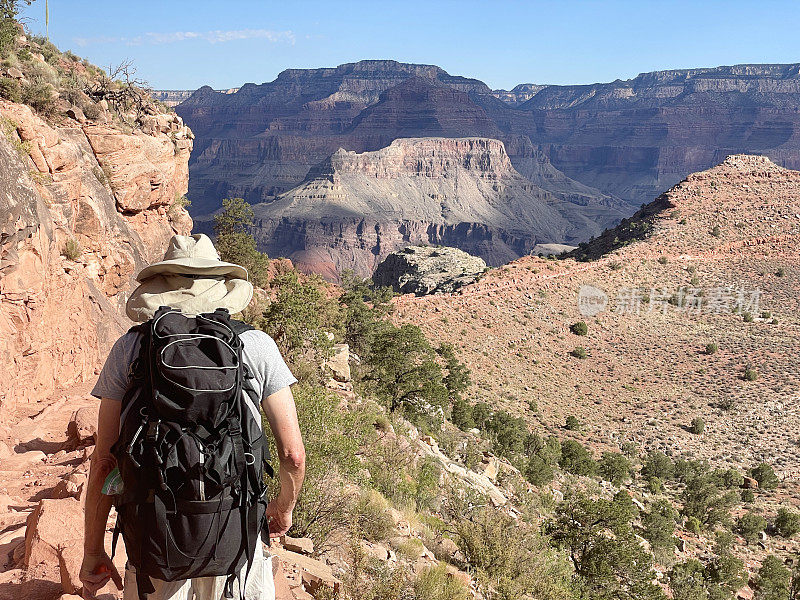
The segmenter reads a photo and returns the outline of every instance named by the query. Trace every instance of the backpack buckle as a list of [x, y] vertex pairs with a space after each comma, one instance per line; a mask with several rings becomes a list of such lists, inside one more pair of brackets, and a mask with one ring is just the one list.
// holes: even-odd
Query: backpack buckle
[[158, 430], [161, 420], [155, 421], [149, 421], [145, 438], [147, 442], [153, 443], [157, 440]]

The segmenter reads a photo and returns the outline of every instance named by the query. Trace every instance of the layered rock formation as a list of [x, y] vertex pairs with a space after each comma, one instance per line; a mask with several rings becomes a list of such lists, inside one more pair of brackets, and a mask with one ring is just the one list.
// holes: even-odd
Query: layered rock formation
[[403, 294], [409, 293], [420, 295], [439, 293], [451, 293], [464, 286], [474, 282], [486, 269], [486, 263], [481, 259], [455, 248], [445, 247], [411, 246], [390, 254], [377, 266], [372, 278], [375, 285], [392, 287], [396, 292]]
[[496, 266], [530, 252], [537, 243], [560, 242], [585, 236], [584, 224], [570, 219], [573, 205], [532, 184], [514, 169], [500, 141], [482, 138], [417, 138], [395, 140], [390, 146], [375, 152], [356, 153], [340, 150], [310, 172], [306, 182], [271, 202], [255, 205], [255, 237], [260, 249], [271, 255], [288, 256], [298, 267], [335, 279], [343, 269], [351, 269], [366, 277], [388, 253], [411, 244], [439, 244], [458, 247]]
[[[480, 81], [450, 75], [436, 66], [398, 63], [394, 61], [361, 61], [330, 69], [286, 70], [275, 81], [258, 85], [246, 84], [233, 94], [218, 93], [206, 86], [175, 108], [197, 135], [196, 148], [192, 158], [189, 196], [195, 217], [216, 210], [225, 196], [240, 196], [253, 203], [269, 200], [302, 182], [309, 170], [340, 148], [356, 152], [375, 151], [402, 137], [452, 137], [479, 136], [503, 139], [519, 172], [544, 189], [558, 193], [568, 193], [580, 199], [580, 204], [615, 203], [614, 199], [564, 176], [524, 137], [506, 133], [505, 126], [474, 100], [477, 96], [497, 104], [496, 110], [507, 110], [507, 106], [490, 95], [490, 89]], [[602, 226], [610, 225], [621, 216], [616, 211], [601, 215]], [[528, 169], [532, 156], [540, 166]], [[541, 179], [538, 171], [547, 172]]]
[[93, 376], [110, 343], [129, 325], [122, 309], [136, 270], [161, 256], [171, 234], [190, 232], [192, 222], [179, 200], [187, 188], [187, 163], [192, 146], [191, 133], [176, 115], [154, 114], [144, 118], [141, 129], [128, 133], [106, 125], [68, 120], [56, 125], [44, 121], [27, 106], [0, 100], [0, 119], [3, 129], [0, 141], [0, 357], [5, 372], [0, 385], [0, 422], [22, 397], [31, 402], [50, 394], [56, 386], [66, 386]]
[[730, 154], [745, 152], [765, 154], [777, 163], [790, 168], [800, 168], [800, 117], [795, 109], [800, 98], [800, 65], [751, 65], [645, 73], [633, 79], [603, 84], [564, 86], [522, 84], [509, 91], [492, 91], [480, 81], [451, 76], [437, 67], [384, 61], [363, 61], [330, 69], [286, 70], [275, 81], [259, 85], [247, 84], [234, 94], [222, 94], [203, 87], [175, 109], [198, 134], [197, 151], [192, 159], [190, 196], [196, 216], [215, 210], [225, 196], [242, 196], [252, 202], [268, 200], [303, 181], [309, 169], [340, 148], [360, 152], [376, 150], [401, 137], [448, 136], [487, 136], [502, 140], [517, 171], [547, 191], [574, 197], [578, 216], [607, 226], [613, 224], [614, 215], [594, 207], [611, 205], [628, 214], [692, 172], [708, 168]]

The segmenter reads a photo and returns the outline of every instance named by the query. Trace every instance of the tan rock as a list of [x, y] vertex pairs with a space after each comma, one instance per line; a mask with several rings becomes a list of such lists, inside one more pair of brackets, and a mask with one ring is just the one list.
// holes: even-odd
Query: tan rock
[[306, 590], [312, 594], [317, 590], [327, 588], [337, 593], [341, 587], [341, 583], [333, 574], [331, 567], [319, 561], [306, 556], [277, 547], [269, 549], [271, 553], [279, 558], [284, 563], [288, 565], [292, 565], [300, 571], [301, 579]]
[[27, 569], [41, 563], [45, 563], [56, 566], [60, 565], [59, 551], [60, 552], [76, 543], [79, 547], [83, 540], [83, 512], [80, 504], [76, 499], [69, 498], [65, 499], [50, 499], [42, 500], [37, 507], [28, 517], [26, 525], [24, 563]]
[[15, 79], [23, 79], [24, 75], [21, 70], [15, 67], [9, 67], [6, 72], [7, 72], [8, 76]]
[[86, 123], [86, 117], [84, 113], [78, 106], [73, 106], [66, 110], [66, 115], [70, 118], [80, 123]]
[[309, 538], [295, 538], [288, 536], [282, 536], [281, 542], [286, 550], [302, 554], [309, 555], [314, 554], [314, 542]]
[[76, 594], [80, 591], [82, 584], [79, 578], [80, 568], [83, 557], [83, 553], [82, 544], [73, 541], [57, 547], [60, 575], [62, 588], [65, 594]]
[[350, 353], [348, 344], [335, 344], [333, 348], [333, 355], [326, 362], [326, 366], [332, 374], [334, 379], [339, 382], [349, 382], [351, 379], [351, 373], [349, 363], [349, 357]]
[[742, 487], [748, 489], [758, 489], [759, 485], [757, 480], [751, 477], [745, 476], [743, 479], [743, 483]]
[[78, 410], [73, 413], [67, 428], [67, 446], [73, 449], [94, 444], [95, 439], [97, 422], [97, 410], [86, 407]]

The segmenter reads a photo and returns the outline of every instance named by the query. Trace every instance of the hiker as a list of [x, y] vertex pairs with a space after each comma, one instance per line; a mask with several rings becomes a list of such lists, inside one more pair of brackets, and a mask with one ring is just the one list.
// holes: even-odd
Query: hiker
[[[126, 304], [127, 315], [139, 324], [115, 342], [91, 394], [100, 399], [96, 445], [91, 462], [85, 506], [85, 545], [80, 575], [84, 599], [91, 600], [110, 579], [124, 592], [123, 600], [217, 600], [224, 598], [274, 600], [271, 557], [264, 555], [260, 539], [278, 537], [288, 532], [305, 471], [305, 453], [290, 385], [297, 383], [271, 337], [229, 317], [248, 306], [254, 290], [243, 267], [221, 261], [209, 237], [201, 235], [172, 237], [163, 261], [148, 266], [136, 276], [139, 283]], [[268, 503], [263, 471], [269, 471], [267, 438], [262, 433], [259, 403], [272, 430], [278, 452], [280, 492]], [[126, 545], [127, 562], [123, 582], [103, 544], [112, 501], [118, 511], [113, 544], [120, 532]]]

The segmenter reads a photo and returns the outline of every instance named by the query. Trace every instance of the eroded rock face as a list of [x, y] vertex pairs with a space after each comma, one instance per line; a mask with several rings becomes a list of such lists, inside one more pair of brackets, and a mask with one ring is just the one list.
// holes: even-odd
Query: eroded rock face
[[399, 293], [412, 293], [418, 295], [424, 295], [436, 293], [449, 293], [473, 282], [483, 273], [487, 265], [481, 258], [470, 255], [456, 248], [412, 246], [388, 255], [375, 271], [372, 278], [375, 284], [381, 286], [389, 286]]
[[765, 153], [780, 166], [800, 168], [800, 115], [794, 110], [800, 100], [800, 65], [741, 65], [644, 73], [632, 79], [588, 85], [561, 86], [522, 84], [509, 91], [490, 91], [482, 82], [449, 75], [437, 67], [382, 61], [364, 61], [328, 69], [287, 70], [274, 81], [260, 85], [248, 84], [232, 95], [202, 88], [176, 108], [198, 135], [198, 151], [193, 161], [190, 197], [197, 215], [209, 212], [227, 195], [243, 196], [253, 203], [271, 198], [301, 182], [310, 168], [340, 148], [358, 152], [377, 150], [397, 138], [429, 136], [487, 136], [502, 139], [516, 169], [533, 183], [556, 194], [567, 194], [583, 205], [579, 215], [599, 222], [606, 218], [602, 211], [590, 210], [586, 203], [621, 200], [624, 217], [691, 173], [711, 167], [732, 153]]
[[162, 255], [167, 241], [175, 233], [188, 234], [193, 223], [177, 199], [187, 190], [187, 163], [192, 144], [191, 133], [176, 116], [162, 115], [163, 123], [151, 127], [148, 133], [138, 130], [128, 134], [105, 126], [83, 125], [70, 119], [58, 127], [45, 122], [26, 106], [0, 100], [0, 115], [5, 135], [0, 138], [0, 355], [5, 372], [0, 381], [0, 421], [22, 396], [30, 400], [45, 397], [58, 386], [66, 386], [93, 376], [109, 346], [129, 324], [122, 310], [135, 271]]
[[334, 280], [343, 269], [352, 269], [362, 276], [369, 276], [380, 261], [390, 253], [411, 244], [438, 244], [456, 247], [483, 258], [489, 264], [498, 265], [528, 253], [538, 243], [561, 242], [585, 235], [584, 227], [570, 219], [571, 209], [552, 194], [532, 184], [514, 169], [501, 141], [484, 138], [412, 138], [396, 140], [380, 151], [360, 153], [339, 150], [312, 171], [305, 182], [272, 202], [255, 205], [254, 235], [261, 249], [271, 255], [287, 256], [300, 268]]
[[429, 136], [457, 138], [475, 136], [502, 139], [517, 170], [541, 188], [579, 200], [578, 211], [585, 214], [587, 205], [608, 202], [616, 209], [598, 208], [591, 217], [604, 227], [620, 219], [618, 201], [596, 190], [569, 179], [551, 165], [545, 154], [530, 143], [529, 133], [516, 128], [517, 115], [493, 96], [484, 82], [450, 75], [437, 66], [368, 60], [326, 69], [293, 69], [282, 72], [274, 81], [260, 85], [246, 84], [235, 93], [219, 93], [205, 86], [175, 108], [198, 137], [191, 165], [190, 196], [194, 216], [205, 215], [219, 207], [223, 197], [240, 196], [253, 203], [269, 200], [301, 183], [311, 169], [341, 148], [360, 153], [382, 149], [396, 139]]

